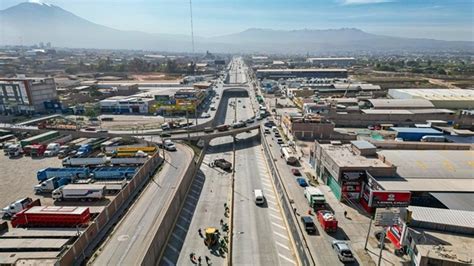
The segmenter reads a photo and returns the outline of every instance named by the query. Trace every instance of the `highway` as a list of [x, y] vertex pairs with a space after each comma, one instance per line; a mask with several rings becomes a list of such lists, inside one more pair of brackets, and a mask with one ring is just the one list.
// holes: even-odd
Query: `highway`
[[148, 184], [139, 197], [100, 247], [96, 253], [96, 258], [87, 264], [100, 265], [137, 265], [141, 260], [147, 247], [150, 245], [153, 237], [150, 233], [155, 224], [158, 217], [167, 201], [183, 175], [188, 165], [192, 162], [193, 154], [192, 149], [184, 145], [178, 144], [178, 150], [175, 152], [167, 153], [165, 159], [162, 169], [158, 172]]

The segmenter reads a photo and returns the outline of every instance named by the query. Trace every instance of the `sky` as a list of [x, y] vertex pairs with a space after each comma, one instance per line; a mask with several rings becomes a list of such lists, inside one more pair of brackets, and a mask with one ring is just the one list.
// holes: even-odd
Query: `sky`
[[[474, 41], [474, 0], [285, 0], [193, 0], [192, 5], [193, 13], [194, 35], [206, 37], [223, 35], [242, 31], [249, 28], [263, 28], [289, 30], [304, 29], [358, 28], [371, 33], [404, 37], [429, 38], [444, 40], [467, 40]], [[44, 2], [59, 6], [81, 17], [96, 23], [122, 30], [138, 30], [153, 33], [190, 34], [190, 0], [45, 0]], [[4, 9], [25, 1], [13, 0], [0, 0], [0, 9]]]

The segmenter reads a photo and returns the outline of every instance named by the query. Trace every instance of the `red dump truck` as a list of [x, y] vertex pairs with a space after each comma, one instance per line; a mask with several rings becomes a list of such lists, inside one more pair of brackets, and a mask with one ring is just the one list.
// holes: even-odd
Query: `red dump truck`
[[329, 232], [336, 232], [338, 227], [338, 222], [334, 215], [331, 211], [325, 210], [321, 210], [317, 212], [317, 216], [318, 220], [322, 227], [324, 231]]
[[91, 215], [88, 207], [57, 206], [35, 206], [17, 213], [12, 217], [11, 222], [12, 227], [74, 227], [88, 224], [90, 220]]

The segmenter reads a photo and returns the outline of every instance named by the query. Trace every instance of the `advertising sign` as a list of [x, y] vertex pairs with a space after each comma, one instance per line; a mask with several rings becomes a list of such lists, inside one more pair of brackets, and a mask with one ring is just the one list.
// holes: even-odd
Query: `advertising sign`
[[377, 209], [375, 217], [375, 225], [377, 226], [381, 226], [385, 227], [388, 226], [392, 226], [396, 224], [398, 224], [400, 215], [398, 211], [397, 210], [383, 209]]
[[368, 205], [371, 207], [379, 208], [392, 207], [408, 207], [411, 199], [411, 192], [406, 192], [384, 191], [377, 191], [371, 190]]

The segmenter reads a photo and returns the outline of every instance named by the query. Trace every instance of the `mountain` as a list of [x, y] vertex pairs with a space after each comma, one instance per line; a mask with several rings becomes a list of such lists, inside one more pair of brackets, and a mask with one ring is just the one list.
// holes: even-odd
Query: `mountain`
[[[39, 42], [50, 42], [57, 47], [86, 48], [115, 49], [135, 49], [178, 52], [191, 50], [190, 36], [165, 34], [153, 34], [137, 31], [123, 31], [97, 24], [84, 19], [55, 5], [29, 2], [25, 2], [0, 11], [0, 21], [2, 30], [0, 32], [0, 45], [35, 44]], [[311, 53], [352, 52], [367, 51], [378, 52], [401, 51], [405, 52], [422, 51], [450, 51], [457, 50], [473, 52], [474, 48], [473, 42], [463, 42], [391, 37], [371, 34], [358, 29], [350, 28], [319, 30], [304, 29], [300, 30], [277, 30], [252, 28], [239, 33], [209, 38], [195, 37], [196, 51], [235, 52], [299, 53]]]

